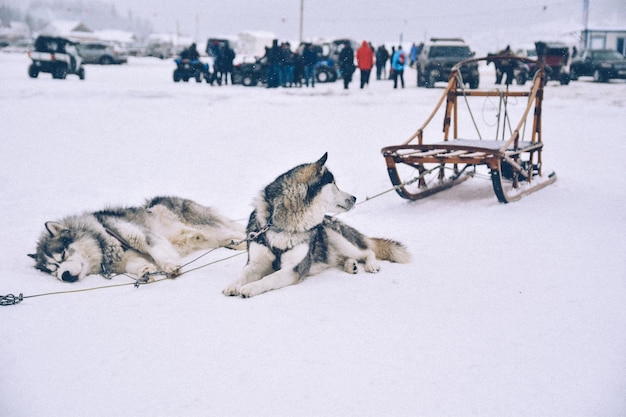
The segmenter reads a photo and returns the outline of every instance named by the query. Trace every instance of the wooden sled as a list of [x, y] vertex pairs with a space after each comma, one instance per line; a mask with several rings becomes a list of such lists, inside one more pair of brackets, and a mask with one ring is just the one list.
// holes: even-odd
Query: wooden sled
[[[465, 90], [461, 76], [460, 66], [479, 61], [497, 61], [498, 57], [466, 59], [453, 67], [448, 83], [434, 110], [420, 128], [404, 144], [384, 147], [381, 151], [385, 159], [389, 176], [398, 194], [403, 198], [417, 200], [454, 186], [479, 173], [478, 167], [487, 166], [494, 191], [499, 201], [505, 203], [515, 201], [556, 181], [556, 174], [544, 175], [542, 164], [541, 108], [545, 78], [545, 70], [542, 64], [536, 61], [519, 57], [505, 57], [516, 62], [515, 66], [531, 64], [539, 66], [529, 90], [515, 90], [508, 84], [505, 89], [479, 90]], [[495, 131], [495, 139], [483, 139], [476, 121], [477, 117], [472, 113], [469, 103], [473, 99], [498, 101], [498, 105], [493, 107], [498, 119], [490, 128]], [[446, 100], [443, 122], [443, 139], [426, 141], [424, 137], [431, 121], [438, 113]], [[467, 139], [459, 137], [461, 119], [476, 128], [477, 138]], [[518, 105], [519, 121], [514, 127], [511, 122], [512, 115], [509, 111], [509, 104], [513, 101]], [[459, 110], [467, 104], [467, 113]]]

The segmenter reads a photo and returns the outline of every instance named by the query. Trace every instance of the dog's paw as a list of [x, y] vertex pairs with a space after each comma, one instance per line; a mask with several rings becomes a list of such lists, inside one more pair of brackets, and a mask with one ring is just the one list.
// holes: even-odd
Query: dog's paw
[[158, 272], [157, 268], [155, 265], [151, 264], [146, 264], [139, 270], [138, 275], [143, 282], [149, 282], [154, 281], [154, 274]]
[[161, 267], [162, 272], [166, 273], [166, 274], [174, 276], [178, 275], [181, 265], [173, 263], [163, 263], [162, 262]]
[[141, 283], [145, 284], [146, 283], [150, 283], [155, 281], [154, 275], [152, 273], [146, 272], [146, 273], [142, 275], [137, 279], [137, 284]]
[[239, 296], [240, 294], [240, 290], [238, 286], [232, 285], [222, 290], [222, 293], [227, 296]]
[[226, 242], [221, 246], [223, 246], [229, 249], [236, 250], [244, 251], [247, 250], [247, 242], [240, 240], [234, 241], [236, 240], [231, 240], [227, 242]]
[[260, 293], [256, 288], [254, 285], [249, 284], [244, 286], [239, 289], [239, 296], [243, 298], [250, 298], [256, 295], [260, 294]]
[[356, 259], [347, 259], [344, 263], [344, 270], [346, 273], [353, 274], [357, 274], [358, 272], [358, 263]]
[[379, 264], [376, 262], [372, 262], [366, 261], [365, 266], [365, 271], [369, 273], [375, 273], [379, 272], [381, 268]]

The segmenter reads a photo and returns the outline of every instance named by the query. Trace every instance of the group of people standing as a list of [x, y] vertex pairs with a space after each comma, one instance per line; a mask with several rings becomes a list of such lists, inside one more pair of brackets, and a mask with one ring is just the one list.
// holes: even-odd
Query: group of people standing
[[214, 68], [215, 78], [218, 84], [228, 84], [228, 79], [230, 74], [231, 85], [233, 82], [232, 78], [233, 68], [233, 62], [236, 56], [235, 52], [227, 43], [214, 40], [207, 43], [206, 54], [214, 58]]
[[271, 47], [266, 48], [265, 55], [268, 64], [267, 85], [268, 88], [302, 86], [302, 79], [306, 86], [314, 87], [315, 83], [315, 65], [318, 59], [317, 54], [309, 43], [300, 54], [296, 51], [291, 51], [291, 46], [289, 42], [285, 42], [279, 45], [278, 40], [274, 39]]
[[[372, 45], [372, 44], [364, 40], [355, 53], [350, 44], [346, 44], [341, 51], [339, 57], [339, 65], [344, 85], [344, 89], [348, 89], [354, 73], [357, 67], [360, 72], [360, 88], [363, 89], [365, 85], [369, 84], [370, 74], [375, 64], [377, 80], [381, 80], [384, 75], [386, 78], [386, 63], [390, 59], [390, 77], [394, 82], [394, 89], [398, 87], [399, 80], [402, 88], [405, 88], [404, 77], [404, 71], [407, 61], [407, 54], [403, 51], [402, 46], [398, 46], [397, 50], [393, 46], [390, 54], [383, 44], [376, 49]], [[356, 68], [354, 65], [355, 56], [357, 63]]]
[[[407, 56], [401, 46], [393, 47], [391, 53], [382, 45], [375, 49], [371, 43], [364, 40], [355, 53], [350, 43], [345, 43], [339, 54], [338, 61], [339, 72], [344, 84], [344, 89], [348, 89], [357, 68], [360, 72], [360, 88], [363, 89], [369, 82], [371, 72], [376, 65], [376, 80], [387, 79], [386, 67], [387, 61], [390, 61], [389, 79], [394, 81], [394, 88], [398, 87], [398, 81], [404, 89], [404, 71], [407, 61]], [[315, 67], [319, 59], [318, 54], [313, 45], [308, 42], [301, 53], [292, 50], [288, 41], [280, 44], [274, 39], [271, 47], [266, 47], [265, 54], [268, 65], [267, 88], [302, 86], [303, 81], [307, 87], [315, 87]], [[207, 43], [206, 51], [208, 55], [214, 58], [214, 68], [215, 78], [218, 83], [228, 84], [229, 73], [232, 84], [233, 62], [236, 55], [234, 51], [227, 43], [214, 40]], [[194, 43], [180, 55], [191, 59], [198, 59], [199, 55]]]

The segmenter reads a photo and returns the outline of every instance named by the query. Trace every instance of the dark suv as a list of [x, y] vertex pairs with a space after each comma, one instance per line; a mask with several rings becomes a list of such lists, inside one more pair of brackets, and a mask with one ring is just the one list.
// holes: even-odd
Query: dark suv
[[[425, 44], [418, 57], [416, 65], [417, 71], [417, 83], [418, 87], [422, 87], [433, 88], [435, 83], [441, 81], [448, 81], [452, 67], [459, 62], [473, 57], [474, 54], [463, 40], [458, 38], [449, 39], [433, 38], [429, 43]], [[461, 67], [461, 73], [464, 83], [468, 84], [471, 89], [478, 89], [479, 82], [478, 63], [472, 63]]]
[[591, 49], [582, 51], [580, 56], [572, 60], [570, 67], [570, 79], [577, 80], [579, 76], [593, 76], [595, 82], [604, 82], [613, 79], [626, 79], [626, 58], [616, 51], [604, 49]]
[[58, 37], [39, 36], [35, 41], [34, 50], [27, 53], [33, 62], [28, 69], [28, 73], [31, 78], [36, 78], [40, 72], [51, 73], [52, 77], [56, 79], [65, 79], [68, 74], [77, 74], [81, 80], [85, 78], [85, 73], [82, 63], [82, 58], [77, 50], [76, 43], [64, 38]]

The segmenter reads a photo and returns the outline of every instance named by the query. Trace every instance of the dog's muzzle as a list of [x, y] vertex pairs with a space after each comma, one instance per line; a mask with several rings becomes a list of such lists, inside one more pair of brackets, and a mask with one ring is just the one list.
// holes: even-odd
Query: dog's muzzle
[[69, 261], [62, 263], [56, 271], [56, 275], [59, 280], [66, 282], [75, 282], [84, 277], [83, 271], [84, 267], [84, 263], [77, 260], [69, 260]]
[[78, 275], [74, 275], [72, 274], [68, 271], [64, 271], [60, 277], [62, 281], [69, 282], [75, 282], [79, 279]]
[[347, 211], [353, 208], [356, 202], [357, 198], [355, 196], [351, 196], [348, 198], [346, 198], [344, 205], [343, 205], [338, 206], [346, 211]]

